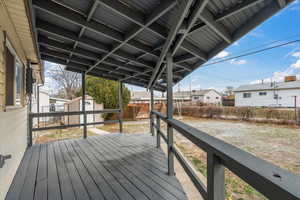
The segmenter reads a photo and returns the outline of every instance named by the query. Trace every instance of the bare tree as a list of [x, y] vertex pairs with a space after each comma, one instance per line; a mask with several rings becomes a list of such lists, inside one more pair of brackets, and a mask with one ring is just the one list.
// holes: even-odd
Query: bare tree
[[65, 66], [63, 65], [52, 65], [52, 69], [49, 70], [47, 74], [55, 83], [56, 85], [56, 89], [55, 95], [59, 96], [59, 97], [71, 99], [75, 97], [76, 92], [80, 91], [81, 85], [81, 77], [79, 73], [77, 73], [69, 71], [64, 70]]

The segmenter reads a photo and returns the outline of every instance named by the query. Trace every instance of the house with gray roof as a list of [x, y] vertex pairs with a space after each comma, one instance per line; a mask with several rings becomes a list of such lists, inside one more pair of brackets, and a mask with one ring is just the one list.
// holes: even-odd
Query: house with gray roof
[[293, 81], [277, 82], [265, 83], [255, 84], [243, 85], [239, 87], [234, 90], [235, 96], [235, 105], [240, 107], [244, 106], [263, 107], [296, 107], [294, 106], [300, 107], [300, 80]]

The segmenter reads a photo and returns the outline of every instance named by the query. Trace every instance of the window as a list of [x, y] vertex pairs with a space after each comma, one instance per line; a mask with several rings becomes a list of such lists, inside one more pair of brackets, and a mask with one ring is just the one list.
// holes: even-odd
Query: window
[[216, 97], [216, 99], [219, 99], [219, 97]]
[[210, 97], [205, 97], [208, 99], [210, 99]]
[[6, 71], [5, 75], [6, 79], [6, 86], [5, 91], [6, 89], [6, 98], [5, 96], [6, 102], [6, 106], [21, 106], [22, 104], [23, 96], [24, 76], [23, 66], [16, 53], [12, 47], [8, 40], [6, 40]]
[[259, 96], [266, 96], [267, 94], [267, 92], [259, 92]]
[[194, 96], [194, 100], [198, 100], [200, 98], [198, 96]]
[[243, 98], [251, 98], [251, 93], [243, 93]]

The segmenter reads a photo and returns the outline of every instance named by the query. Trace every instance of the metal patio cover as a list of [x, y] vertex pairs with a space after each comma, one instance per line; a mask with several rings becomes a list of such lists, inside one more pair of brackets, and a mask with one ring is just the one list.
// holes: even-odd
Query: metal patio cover
[[172, 54], [174, 64], [173, 71], [175, 84], [227, 47], [293, 1], [284, 0], [146, 0], [29, 0], [29, 6], [33, 20], [33, 29], [35, 33], [40, 59], [65, 65], [67, 70], [78, 72], [84, 72], [88, 74], [135, 85], [162, 91], [166, 90], [165, 58], [167, 53]]

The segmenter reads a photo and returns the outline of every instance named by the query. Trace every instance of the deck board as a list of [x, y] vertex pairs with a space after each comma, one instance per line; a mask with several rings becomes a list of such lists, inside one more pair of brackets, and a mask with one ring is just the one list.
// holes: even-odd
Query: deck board
[[116, 200], [138, 200], [142, 199], [147, 200], [157, 199], [168, 200], [183, 200], [187, 199], [186, 195], [176, 177], [167, 176], [167, 160], [161, 149], [155, 148], [155, 138], [147, 134], [129, 135], [123, 134], [110, 134], [108, 135], [87, 137], [89, 139], [73, 139], [54, 142], [39, 145], [35, 145], [26, 151], [6, 197], [7, 200], [24, 199], [43, 199], [47, 200], [62, 199], [93, 199]]

